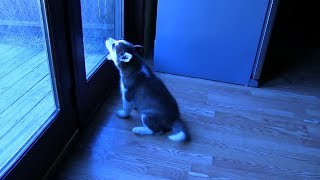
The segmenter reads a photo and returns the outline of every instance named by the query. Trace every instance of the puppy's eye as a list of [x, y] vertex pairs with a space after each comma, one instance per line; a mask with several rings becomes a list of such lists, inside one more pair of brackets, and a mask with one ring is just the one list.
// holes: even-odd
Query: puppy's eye
[[115, 43], [112, 44], [112, 49], [116, 48], [115, 47]]

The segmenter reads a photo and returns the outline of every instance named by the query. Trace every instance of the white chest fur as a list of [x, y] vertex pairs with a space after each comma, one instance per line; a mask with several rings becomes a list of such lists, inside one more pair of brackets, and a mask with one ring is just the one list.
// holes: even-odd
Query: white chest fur
[[127, 101], [125, 95], [125, 94], [127, 90], [124, 85], [122, 79], [122, 78], [121, 76], [120, 83], [120, 90], [122, 95], [123, 109], [117, 112], [117, 115], [122, 118], [128, 117], [128, 116], [130, 113], [133, 107], [133, 104]]
[[123, 99], [124, 97], [124, 95], [127, 90], [124, 86], [122, 79], [121, 77], [120, 82], [120, 89], [122, 96]]

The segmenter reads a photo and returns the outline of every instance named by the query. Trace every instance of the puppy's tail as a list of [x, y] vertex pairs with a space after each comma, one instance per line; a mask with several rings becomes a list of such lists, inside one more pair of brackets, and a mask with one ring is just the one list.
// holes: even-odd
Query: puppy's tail
[[190, 137], [189, 133], [185, 124], [182, 120], [179, 119], [175, 121], [172, 126], [173, 132], [173, 134], [167, 137], [171, 140], [174, 141], [183, 142], [190, 141]]

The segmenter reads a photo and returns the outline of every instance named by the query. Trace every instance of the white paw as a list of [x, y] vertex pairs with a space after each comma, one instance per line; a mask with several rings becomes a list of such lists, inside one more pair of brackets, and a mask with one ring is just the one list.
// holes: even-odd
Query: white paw
[[134, 127], [132, 130], [134, 133], [142, 135], [148, 135], [153, 134], [153, 131], [147, 127], [142, 126], [140, 127]]
[[122, 118], [126, 118], [130, 116], [128, 115], [131, 114], [123, 110], [118, 110], [120, 111], [116, 111], [118, 112], [116, 113], [118, 117]]

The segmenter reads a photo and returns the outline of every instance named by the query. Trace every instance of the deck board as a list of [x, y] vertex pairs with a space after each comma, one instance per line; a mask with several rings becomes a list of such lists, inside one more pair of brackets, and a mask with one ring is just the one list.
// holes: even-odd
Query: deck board
[[0, 55], [10, 49], [14, 47], [15, 46], [10, 45], [0, 44]]
[[[45, 49], [41, 49], [26, 47], [20, 47], [4, 44], [0, 44], [0, 158], [0, 171], [5, 164], [16, 157], [16, 153], [24, 146], [32, 136], [36, 135], [39, 128], [43, 127], [43, 126], [49, 117], [56, 109], [48, 61], [48, 57]], [[86, 72], [92, 72], [96, 65], [103, 57], [103, 55], [95, 54], [89, 54], [86, 58]]]
[[2, 169], [6, 163], [15, 158], [19, 150], [24, 147], [30, 138], [35, 135], [38, 129], [42, 127], [49, 117], [56, 109], [52, 88], [51, 77], [49, 73], [48, 59], [46, 51], [42, 49], [22, 47], [18, 47], [4, 44], [0, 44], [0, 158], [0, 169]]
[[47, 68], [47, 64], [48, 63], [44, 62], [41, 64], [26, 75], [14, 84], [8, 89], [2, 93], [1, 92], [0, 107], [0, 114], [4, 111], [16, 101], [27, 93], [27, 92], [47, 75], [48, 75], [48, 71], [46, 74]]
[[[22, 52], [18, 55], [11, 59], [5, 62], [2, 66], [0, 70], [0, 78], [4, 77], [6, 75], [11, 72], [15, 69], [22, 65], [27, 61], [33, 57], [41, 51], [40, 49], [33, 49], [26, 51]], [[19, 59], [19, 61], [15, 60], [18, 59]]]
[[[38, 101], [38, 102], [30, 111], [30, 112], [23, 117], [20, 122], [15, 125], [13, 131], [9, 131], [4, 137], [0, 139], [0, 145], [1, 143], [0, 150], [1, 155], [0, 162], [0, 169], [8, 162], [14, 158], [16, 154], [23, 147], [20, 145], [25, 145], [34, 134], [39, 128], [43, 127], [43, 125], [48, 118], [55, 110], [54, 101], [52, 92], [47, 92], [42, 99]], [[22, 136], [20, 135], [25, 134]]]
[[[9, 88], [19, 80], [34, 69], [34, 68], [43, 63], [47, 63], [46, 60], [46, 53], [43, 51], [30, 59], [25, 63], [18, 68], [12, 71], [8, 74], [0, 79], [0, 83], [1, 85], [0, 90], [0, 94], [5, 91]], [[48, 71], [49, 70], [45, 71], [48, 72]]]
[[29, 49], [25, 47], [14, 47], [10, 49], [1, 54], [0, 61], [0, 67], [2, 66], [8, 61], [12, 58]]
[[0, 121], [0, 125], [1, 129], [0, 134], [0, 140], [17, 124], [19, 124], [22, 118], [24, 118], [43, 98], [45, 96], [51, 91], [52, 91], [51, 84], [50, 76], [48, 74], [47, 76], [34, 86], [25, 94], [14, 103], [2, 113], [0, 115], [1, 120]]

